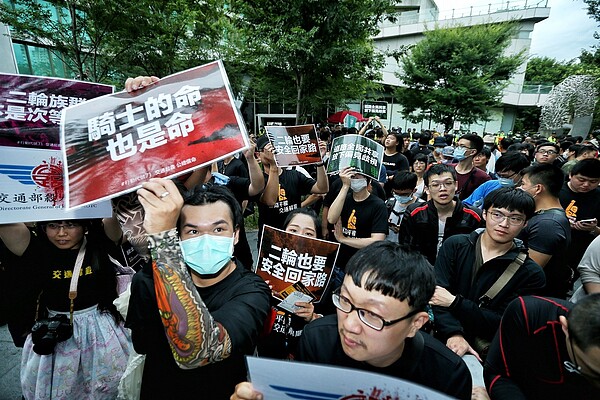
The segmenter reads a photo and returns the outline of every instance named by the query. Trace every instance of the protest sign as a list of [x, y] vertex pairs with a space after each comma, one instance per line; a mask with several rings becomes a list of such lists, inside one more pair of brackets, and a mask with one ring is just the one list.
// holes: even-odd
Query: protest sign
[[23, 75], [4, 74], [0, 73], [0, 146], [60, 150], [59, 129], [62, 110], [67, 107], [79, 104], [93, 98], [113, 92], [113, 86], [71, 80]]
[[321, 158], [316, 130], [314, 125], [302, 125], [298, 126], [265, 126], [268, 137], [274, 148], [275, 152], [275, 159], [277, 166], [282, 167], [303, 165], [307, 165], [322, 162]]
[[347, 368], [337, 367], [294, 361], [295, 362], [254, 357], [246, 357], [249, 378], [255, 390], [263, 394], [265, 400], [293, 399], [362, 400], [405, 400], [409, 399], [430, 400], [447, 400], [451, 397], [428, 388], [405, 380], [375, 373]]
[[355, 116], [348, 114], [347, 114], [344, 119], [344, 126], [348, 128], [352, 128], [356, 127], [356, 124], [358, 120]]
[[265, 280], [269, 280], [274, 292], [282, 292], [293, 283], [300, 282], [315, 296], [317, 302], [321, 299], [330, 278], [340, 244], [287, 232], [265, 225], [263, 231], [259, 254], [259, 258], [255, 272]]
[[7, 147], [0, 147], [0, 223], [30, 222], [37, 221], [78, 219], [83, 218], [95, 218], [110, 217], [112, 213], [111, 203], [107, 201], [70, 211], [64, 209], [63, 169], [62, 156], [60, 150], [47, 150]]
[[336, 173], [346, 167], [355, 167], [357, 171], [376, 180], [378, 180], [383, 158], [384, 151], [384, 147], [380, 144], [363, 136], [357, 135], [344, 135], [335, 138], [332, 143], [327, 173]]
[[61, 122], [61, 139], [64, 144], [63, 152], [66, 162], [66, 205], [71, 208], [118, 196], [140, 187], [142, 183], [153, 177], [167, 178], [179, 175], [235, 153], [249, 146], [244, 122], [234, 104], [228, 79], [221, 61], [217, 61], [169, 76], [143, 89], [131, 93], [121, 92], [65, 109]]
[[361, 108], [362, 114], [365, 118], [372, 117], [378, 117], [381, 119], [387, 119], [388, 103], [384, 101], [368, 101], [364, 100], [366, 101], [362, 101]]

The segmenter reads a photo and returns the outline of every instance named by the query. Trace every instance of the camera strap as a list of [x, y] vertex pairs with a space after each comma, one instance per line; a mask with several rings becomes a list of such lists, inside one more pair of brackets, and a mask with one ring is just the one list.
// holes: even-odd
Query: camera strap
[[69, 290], [70, 308], [70, 324], [73, 325], [74, 301], [77, 296], [77, 289], [78, 281], [80, 274], [85, 254], [86, 246], [88, 241], [84, 235], [75, 263], [71, 278], [70, 286]]

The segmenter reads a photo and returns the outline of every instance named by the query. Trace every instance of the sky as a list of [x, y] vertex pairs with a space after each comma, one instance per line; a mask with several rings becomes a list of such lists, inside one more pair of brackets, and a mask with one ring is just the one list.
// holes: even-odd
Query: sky
[[[549, 18], [536, 24], [532, 36], [532, 42], [530, 52], [530, 56], [548, 57], [566, 61], [573, 59], [580, 55], [582, 49], [589, 50], [591, 45], [600, 44], [600, 40], [593, 39], [594, 31], [600, 31], [599, 23], [588, 16], [586, 12], [586, 6], [582, 0], [548, 0], [548, 4], [551, 9]], [[506, 4], [506, 1], [492, 0], [435, 0], [440, 10], [440, 15], [453, 9], [468, 12], [470, 6], [487, 8], [490, 3], [498, 8], [502, 3]], [[525, 5], [525, 0], [514, 0], [510, 3]], [[539, 1], [543, 4], [547, 0], [528, 0], [529, 5]]]

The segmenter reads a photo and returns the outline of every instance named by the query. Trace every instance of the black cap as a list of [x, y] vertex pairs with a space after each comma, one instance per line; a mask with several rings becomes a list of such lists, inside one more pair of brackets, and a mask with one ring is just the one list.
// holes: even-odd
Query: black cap
[[262, 151], [264, 148], [269, 142], [267, 135], [263, 135], [259, 137], [256, 142], [256, 150], [258, 151]]

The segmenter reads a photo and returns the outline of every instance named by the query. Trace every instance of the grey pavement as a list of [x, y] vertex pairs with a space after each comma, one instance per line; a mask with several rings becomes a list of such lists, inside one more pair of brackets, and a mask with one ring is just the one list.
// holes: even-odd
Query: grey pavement
[[[0, 400], [21, 400], [21, 395], [20, 378], [19, 378], [21, 355], [21, 349], [14, 346], [10, 334], [6, 325], [0, 328]], [[257, 230], [247, 231], [248, 241], [254, 257], [255, 264], [257, 260]]]
[[6, 325], [1, 327], [0, 328], [0, 400], [21, 400], [21, 392], [19, 375], [21, 356], [21, 349], [14, 346], [10, 334]]

